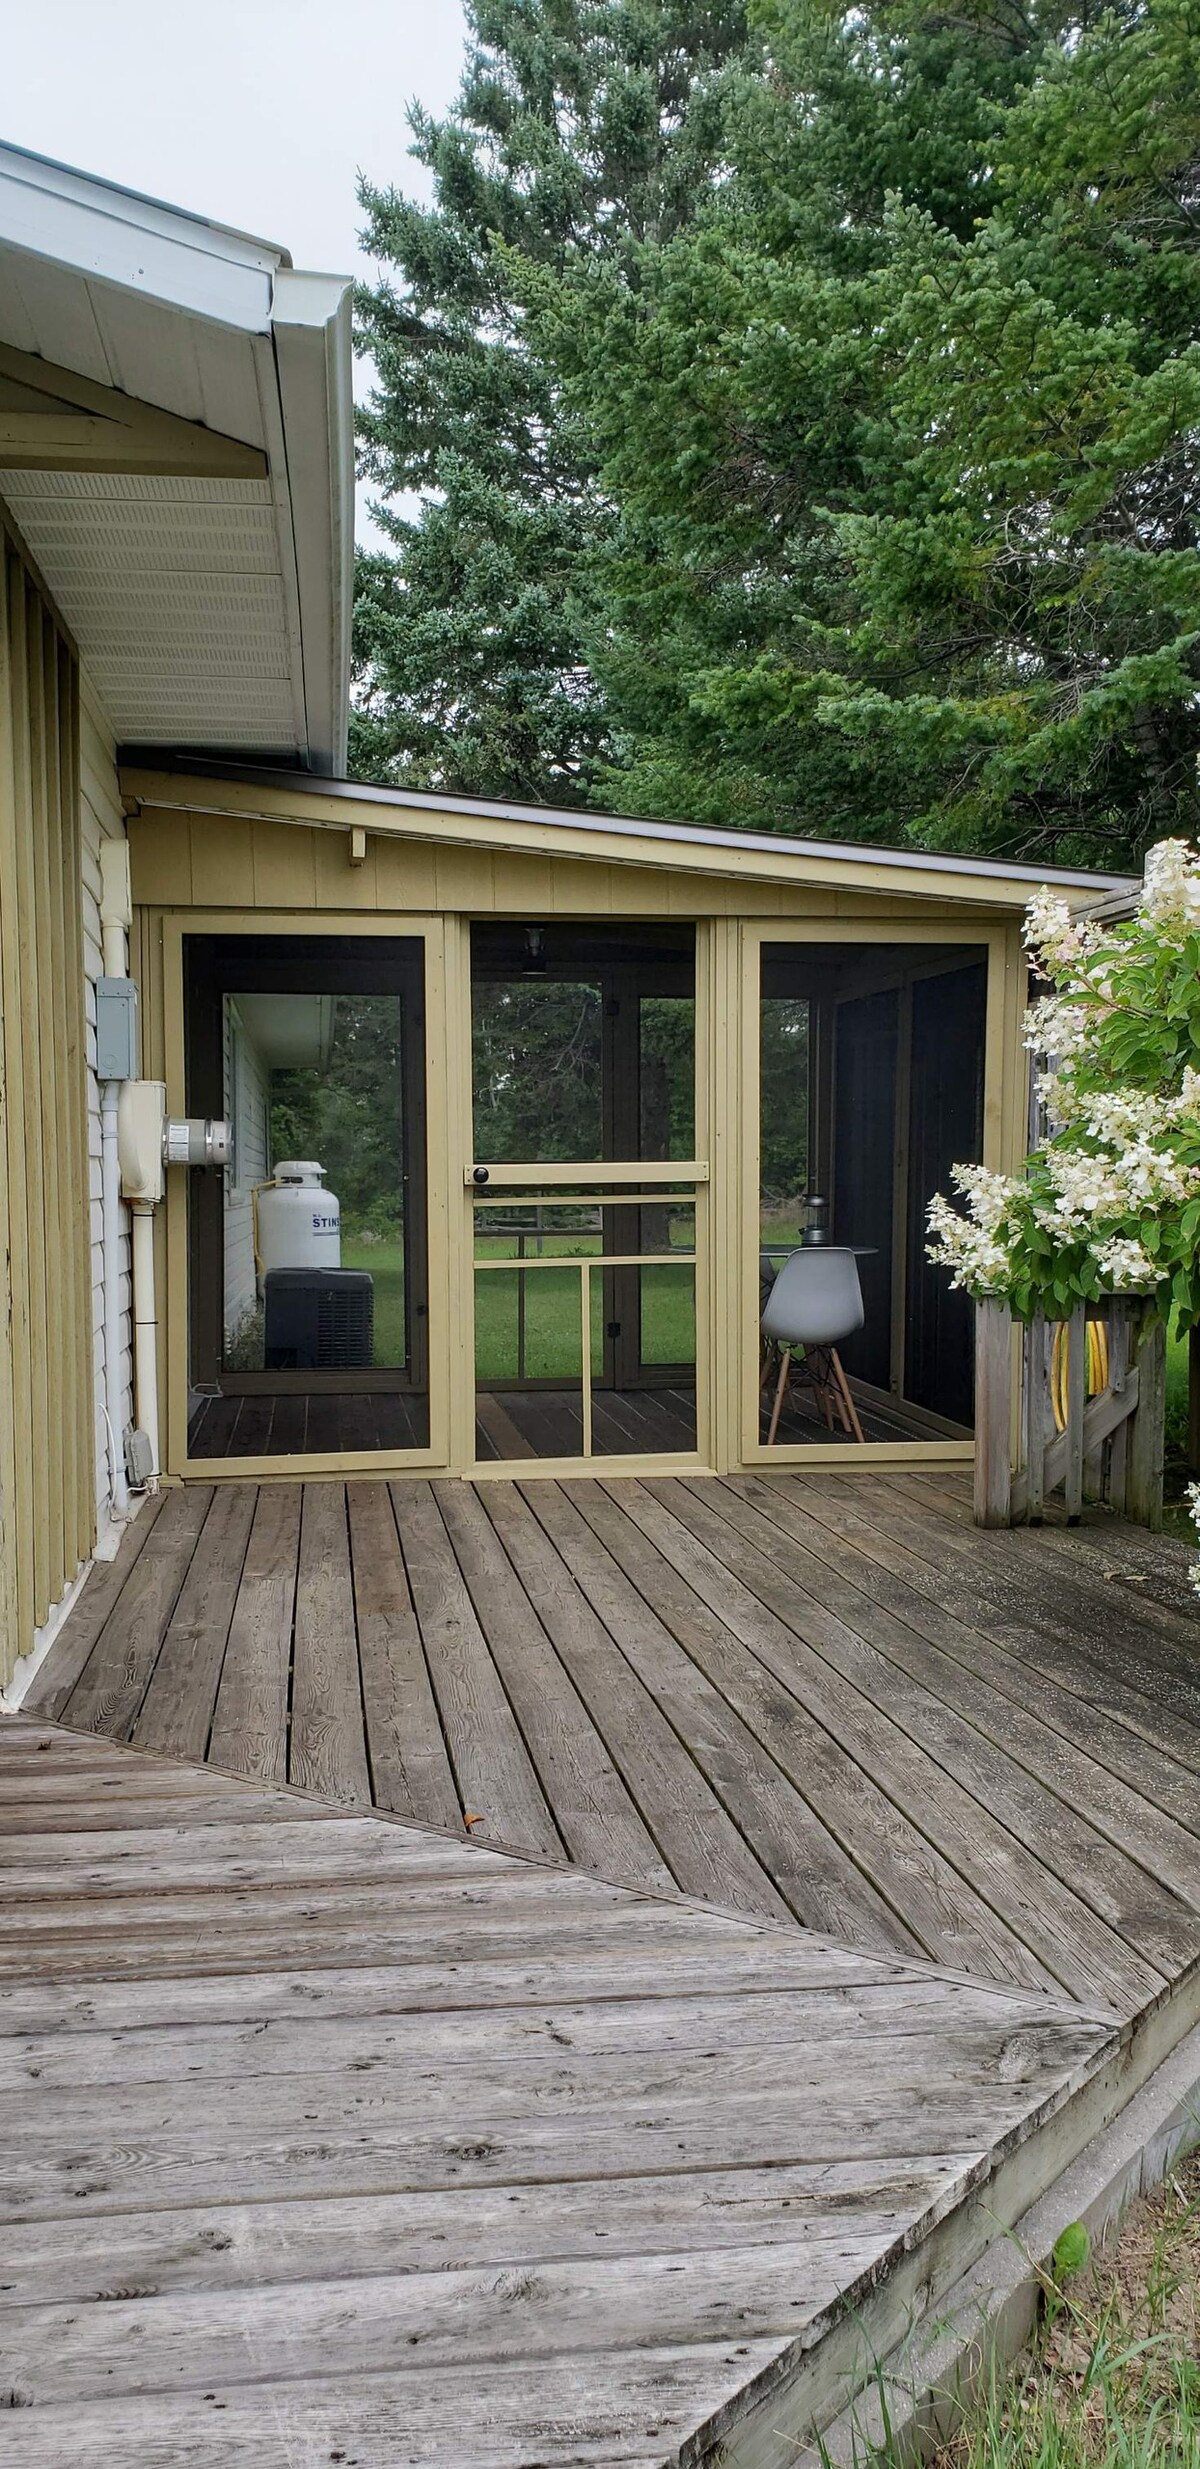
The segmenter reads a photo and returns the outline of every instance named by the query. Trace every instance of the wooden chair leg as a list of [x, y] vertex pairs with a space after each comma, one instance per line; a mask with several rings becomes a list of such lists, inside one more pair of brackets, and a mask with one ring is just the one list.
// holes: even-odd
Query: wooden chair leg
[[768, 1446], [775, 1443], [781, 1414], [784, 1396], [790, 1378], [791, 1357], [790, 1350], [785, 1346], [781, 1351], [781, 1358], [779, 1376], [776, 1388], [768, 1436]]
[[865, 1446], [862, 1428], [841, 1362], [836, 1349], [830, 1349], [830, 1363], [839, 1390], [844, 1413], [849, 1419], [847, 1427], [853, 1430], [855, 1441]]
[[759, 1391], [760, 1397], [767, 1385], [774, 1362], [775, 1350], [774, 1342], [763, 1338], [760, 1351], [760, 1368]]
[[828, 1430], [833, 1431], [833, 1421], [831, 1394], [831, 1386], [828, 1363], [823, 1349], [815, 1348], [805, 1352], [805, 1367], [808, 1372], [815, 1399]]

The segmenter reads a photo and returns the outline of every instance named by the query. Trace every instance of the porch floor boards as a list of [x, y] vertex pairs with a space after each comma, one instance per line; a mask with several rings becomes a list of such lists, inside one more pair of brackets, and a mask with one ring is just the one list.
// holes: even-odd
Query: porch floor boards
[[966, 1481], [954, 1473], [845, 1475], [831, 1470], [746, 1477], [185, 1486], [141, 1514], [114, 1564], [96, 1569], [25, 1702], [28, 1713], [242, 1778], [258, 1790], [289, 1783], [654, 1893], [676, 1889], [760, 1921], [816, 1929], [877, 1955], [922, 1958], [992, 1981], [1136, 2015], [1200, 1970], [1200, 1659], [1183, 1549], [1099, 1517], [1084, 1527], [985, 1535], [972, 1526]]
[[[294, 2469], [342, 2459], [373, 2469], [628, 2469], [740, 2457], [792, 2459], [839, 2405], [865, 2341], [893, 2342], [1053, 2179], [1111, 2107], [1125, 2034], [1080, 2006], [826, 1943], [797, 1928], [620, 1887], [381, 1817], [21, 1717], [0, 1717], [0, 2225], [6, 2469]], [[214, 1636], [231, 1601], [264, 1691], [278, 1663], [285, 1550], [297, 1506], [264, 1492], [249, 1527], [252, 1603], [221, 1572], [248, 1521], [234, 1491], [211, 1503], [176, 1493], [141, 1533], [122, 1585], [96, 1588], [127, 1619], [126, 1729], [154, 1702], [153, 1629], [179, 1640], [168, 1598], [202, 1561], [186, 1620], [210, 1691]], [[456, 1550], [428, 1492], [400, 1507], [427, 1634], [450, 1625], [449, 1560], [486, 1547], [478, 1501], [460, 1492]], [[350, 1501], [369, 1552], [372, 1650], [389, 1621], [399, 1639], [394, 1716], [412, 1679], [413, 1614], [401, 1612], [382, 1491]], [[322, 1645], [327, 1771], [351, 1758], [341, 1634]], [[324, 1555], [318, 1625], [337, 1616], [349, 1569], [326, 1493], [310, 1543]], [[118, 1702], [117, 1655], [105, 1652], [102, 1697]], [[312, 1732], [313, 1669], [294, 1681]], [[463, 1674], [479, 1649], [459, 1635]]]
[[[189, 1423], [188, 1450], [193, 1459], [394, 1451], [426, 1447], [428, 1438], [427, 1400], [415, 1392], [383, 1391], [296, 1393], [205, 1397], [196, 1408]], [[578, 1457], [582, 1451], [582, 1407], [579, 1387], [481, 1390], [477, 1394], [476, 1447], [480, 1463], [544, 1457]], [[696, 1451], [696, 1401], [694, 1388], [679, 1384], [617, 1390], [597, 1386], [593, 1392], [593, 1448], [597, 1456], [690, 1454]], [[810, 1395], [788, 1391], [779, 1428], [780, 1443], [827, 1443], [853, 1440], [836, 1421], [828, 1428]], [[859, 1400], [860, 1422], [867, 1439], [886, 1441], [912, 1435], [918, 1428], [899, 1402], [884, 1409]], [[769, 1393], [761, 1406], [762, 1437], [766, 1438], [771, 1402]]]

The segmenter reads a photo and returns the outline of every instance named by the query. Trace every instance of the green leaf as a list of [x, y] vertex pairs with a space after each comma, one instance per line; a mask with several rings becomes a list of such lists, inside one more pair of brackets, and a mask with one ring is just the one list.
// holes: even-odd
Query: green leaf
[[1091, 2245], [1089, 2232], [1083, 2222], [1077, 2221], [1067, 2226], [1060, 2234], [1053, 2248], [1051, 2266], [1053, 2279], [1060, 2284], [1079, 2274], [1086, 2266], [1090, 2258]]

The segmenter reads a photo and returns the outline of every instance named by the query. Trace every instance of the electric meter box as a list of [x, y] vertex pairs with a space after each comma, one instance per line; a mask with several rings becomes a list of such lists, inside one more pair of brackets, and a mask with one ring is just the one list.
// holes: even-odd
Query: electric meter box
[[101, 1082], [133, 1080], [138, 1074], [138, 1011], [136, 983], [129, 977], [105, 977], [98, 979], [96, 986], [96, 1030], [97, 1048], [96, 1075]]

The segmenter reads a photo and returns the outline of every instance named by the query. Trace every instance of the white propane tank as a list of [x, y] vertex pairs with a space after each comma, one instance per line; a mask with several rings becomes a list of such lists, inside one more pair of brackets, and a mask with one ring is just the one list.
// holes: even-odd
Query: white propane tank
[[274, 1269], [312, 1268], [335, 1269], [340, 1267], [340, 1205], [337, 1197], [323, 1187], [325, 1170], [317, 1161], [289, 1160], [277, 1163], [274, 1183], [260, 1191], [258, 1206], [259, 1250], [263, 1275]]

